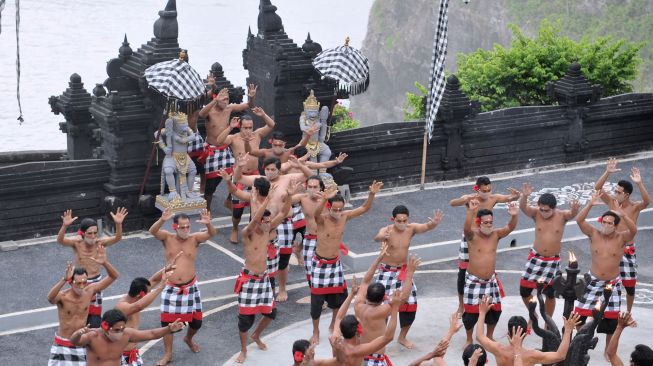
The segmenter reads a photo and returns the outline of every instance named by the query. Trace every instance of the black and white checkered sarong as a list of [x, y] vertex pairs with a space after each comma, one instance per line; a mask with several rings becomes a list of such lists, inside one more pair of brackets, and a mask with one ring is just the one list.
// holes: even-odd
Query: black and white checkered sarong
[[293, 212], [292, 219], [292, 225], [293, 229], [299, 229], [303, 227], [305, 227], [305, 217], [303, 213], [302, 208], [300, 203], [296, 203], [292, 205]]
[[617, 319], [619, 316], [621, 300], [621, 280], [618, 276], [616, 279], [606, 281], [598, 279], [590, 272], [586, 276], [586, 285], [585, 292], [582, 299], [576, 301], [575, 312], [583, 316], [592, 316], [592, 310], [595, 306], [598, 300], [603, 298], [603, 294], [606, 284], [612, 284], [612, 292], [605, 311], [604, 318], [609, 319]]
[[494, 305], [492, 310], [497, 311], [501, 311], [501, 293], [496, 274], [493, 274], [489, 280], [483, 280], [479, 278], [467, 271], [465, 277], [465, 284], [463, 297], [464, 311], [467, 313], [478, 313], [480, 299], [484, 296], [489, 296]]
[[312, 259], [316, 249], [317, 243], [317, 236], [310, 234], [305, 234], [303, 241], [303, 246], [302, 251], [304, 260], [304, 264], [306, 272], [306, 276], [310, 283], [311, 269]]
[[262, 314], [270, 314], [273, 310], [275, 306], [273, 290], [271, 285], [270, 278], [267, 274], [257, 275], [252, 274], [249, 270], [243, 268], [239, 276], [236, 281], [235, 292], [238, 296], [239, 314], [243, 315]]
[[267, 267], [267, 277], [275, 277], [278, 271], [280, 258], [279, 257], [279, 247], [275, 238], [268, 243], [268, 250], [266, 263]]
[[277, 227], [277, 242], [279, 249], [280, 254], [292, 254], [293, 248], [293, 233], [292, 218], [288, 217]]
[[311, 284], [311, 293], [316, 295], [335, 294], [343, 293], [347, 287], [341, 262], [339, 256], [332, 259], [323, 259], [314, 254], [311, 265], [311, 276], [310, 280]]
[[68, 339], [60, 337], [55, 334], [53, 343], [50, 352], [50, 357], [48, 362], [48, 366], [86, 366], [86, 347], [77, 347]]
[[468, 265], [469, 259], [469, 250], [467, 241], [463, 233], [460, 244], [459, 249], [459, 253], [458, 257], [459, 261], [459, 268], [464, 269], [466, 269]]
[[232, 152], [231, 148], [227, 145], [216, 146], [205, 143], [204, 146], [204, 151], [202, 157], [206, 159], [205, 164], [205, 175], [207, 179], [219, 177], [219, 170], [232, 168], [235, 163], [235, 159]]
[[[130, 351], [124, 351], [122, 356], [121, 359], [121, 366], [143, 366], [143, 360], [140, 354], [138, 349], [133, 349]], [[130, 359], [131, 357], [131, 361], [130, 363]]]
[[160, 307], [161, 313], [160, 317], [162, 322], [166, 322], [171, 323], [178, 319], [183, 322], [190, 322], [195, 319], [202, 320], [202, 308], [200, 291], [196, 283], [197, 279], [196, 277], [186, 285], [176, 285], [168, 282], [161, 294], [161, 305]]
[[200, 132], [196, 132], [195, 134], [194, 132], [193, 138], [189, 140], [188, 144], [187, 151], [190, 157], [195, 157], [201, 154], [204, 149], [204, 141], [202, 137], [199, 133]]
[[544, 257], [531, 248], [520, 283], [520, 287], [533, 288], [537, 288], [537, 284], [538, 280], [543, 279], [546, 288], [553, 281], [554, 277], [561, 273], [559, 268], [560, 260], [560, 256], [558, 255], [551, 257]]
[[[89, 314], [96, 316], [102, 316], [102, 292], [100, 291], [95, 294], [92, 298], [89, 308]], [[91, 284], [99, 282], [103, 277], [101, 273], [95, 276], [87, 279], [87, 286]]]
[[[375, 275], [375, 281], [381, 283], [385, 286], [386, 295], [390, 298], [396, 290], [401, 291], [403, 285], [406, 272], [406, 265], [400, 266], [393, 266], [382, 263], [379, 266]], [[417, 289], [413, 280], [413, 282], [409, 298], [399, 309], [400, 312], [415, 312], [417, 309], [417, 301], [416, 296]]]
[[392, 364], [386, 354], [372, 353], [372, 354], [365, 356], [363, 366], [392, 366]]
[[637, 278], [637, 260], [635, 250], [635, 243], [624, 246], [624, 254], [622, 257], [620, 264], [620, 274], [622, 281], [623, 286], [630, 288], [636, 286]]

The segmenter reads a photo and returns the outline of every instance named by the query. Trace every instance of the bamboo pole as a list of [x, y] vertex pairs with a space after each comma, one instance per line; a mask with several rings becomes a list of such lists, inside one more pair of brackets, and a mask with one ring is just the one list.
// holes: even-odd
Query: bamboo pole
[[427, 150], [427, 146], [428, 132], [425, 131], [423, 141], [422, 159], [421, 172], [421, 177], [420, 190], [424, 190], [425, 182], [426, 168]]

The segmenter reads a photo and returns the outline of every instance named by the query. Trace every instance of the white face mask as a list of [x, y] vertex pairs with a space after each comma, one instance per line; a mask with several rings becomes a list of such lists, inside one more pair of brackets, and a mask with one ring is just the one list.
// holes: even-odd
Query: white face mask
[[394, 224], [395, 228], [399, 231], [404, 231], [407, 227], [407, 223], [397, 223], [395, 222]]
[[480, 198], [484, 199], [488, 199], [490, 197], [491, 193], [492, 192], [479, 192], [478, 194]]
[[625, 201], [626, 197], [625, 193], [623, 194], [617, 194], [615, 195], [615, 199], [616, 199], [618, 203], [623, 203]]
[[177, 236], [183, 240], [187, 239], [190, 235], [190, 232], [185, 231], [183, 232], [177, 231]]
[[265, 170], [265, 175], [268, 180], [271, 181], [275, 180], [279, 175], [279, 174], [278, 170], [274, 172], [266, 171]]
[[543, 218], [547, 219], [551, 217], [553, 217], [552, 216], [554, 212], [553, 210], [551, 210], [544, 212], [545, 211], [540, 211], [541, 214]]
[[84, 238], [84, 242], [89, 245], [95, 245], [96, 241], [96, 237], [90, 238], [85, 236]]
[[123, 332], [117, 333], [112, 332], [108, 331], [105, 331], [105, 333], [109, 339], [113, 342], [117, 342], [120, 341], [123, 335]]
[[602, 229], [602, 233], [605, 235], [610, 235], [615, 231], [615, 227], [611, 225], [612, 226], [604, 226]]
[[330, 213], [331, 217], [337, 220], [340, 219], [340, 218], [342, 214], [343, 213], [339, 212], [330, 211]]
[[491, 227], [481, 226], [480, 228], [480, 232], [485, 235], [489, 235], [488, 236], [493, 232], [493, 228]]

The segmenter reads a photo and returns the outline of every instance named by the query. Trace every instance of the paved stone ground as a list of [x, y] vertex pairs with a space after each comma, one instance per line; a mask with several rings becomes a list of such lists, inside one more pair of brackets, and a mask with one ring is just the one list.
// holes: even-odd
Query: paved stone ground
[[[415, 277], [419, 287], [420, 309], [412, 339], [420, 346], [415, 352], [407, 352], [391, 345], [391, 354], [396, 357], [395, 365], [400, 366], [432, 347], [443, 332], [447, 314], [454, 308], [456, 265], [451, 258], [455, 253], [461, 231], [464, 209], [448, 207], [448, 200], [471, 191], [471, 177], [468, 181], [450, 182], [429, 186], [425, 191], [411, 190], [385, 192], [378, 197], [371, 211], [350, 223], [345, 238], [356, 258], [373, 258], [378, 245], [370, 239], [382, 225], [386, 225], [392, 209], [398, 203], [410, 207], [412, 220], [423, 223], [436, 207], [445, 211], [445, 218], [437, 229], [414, 239], [415, 251], [427, 261]], [[71, 258], [70, 249], [57, 245], [52, 238], [41, 238], [37, 240], [21, 241], [19, 250], [0, 253], [0, 292], [6, 300], [0, 303], [0, 364], [15, 364], [16, 357], [20, 357], [22, 364], [35, 365], [44, 363], [47, 358], [57, 320], [55, 310], [47, 303], [46, 294], [52, 285], [61, 275], [66, 262]], [[234, 279], [242, 265], [242, 248], [228, 243], [229, 229], [222, 229], [209, 243], [200, 247], [197, 267], [204, 304], [205, 324], [196, 339], [202, 348], [200, 354], [192, 354], [177, 335], [175, 343], [175, 365], [213, 365], [227, 362], [239, 348], [235, 296], [231, 293]], [[289, 301], [280, 305], [278, 318], [264, 334], [273, 346], [264, 356], [268, 365], [290, 364], [290, 340], [310, 337], [309, 306], [296, 301], [308, 295], [302, 267], [291, 266]], [[604, 169], [602, 163], [591, 162], [561, 169], [517, 172], [492, 177], [495, 191], [503, 191], [508, 187], [520, 188], [522, 182], [528, 181], [538, 190], [546, 188], [557, 193], [562, 208], [568, 207], [563, 197], [586, 198], [591, 185]], [[129, 282], [136, 276], [148, 276], [163, 265], [162, 250], [158, 241], [143, 233], [134, 233], [109, 250], [109, 258], [121, 273], [120, 279], [105, 292], [105, 308], [109, 308], [118, 296], [128, 289]], [[621, 354], [626, 357], [634, 342], [649, 339], [653, 328], [646, 319], [653, 307], [653, 269], [647, 259], [653, 257], [653, 249], [643, 244], [638, 247], [641, 283], [634, 315], [639, 321], [640, 327], [626, 332]], [[509, 296], [517, 296], [519, 275], [526, 257], [532, 223], [520, 214], [519, 233], [504, 240], [497, 264]], [[574, 248], [579, 256], [582, 268], [587, 269], [589, 262], [589, 248], [574, 224], [567, 227], [565, 248]], [[643, 154], [621, 164], [622, 174], [617, 174], [609, 180], [615, 182], [625, 176], [632, 165], [640, 166], [645, 183], [650, 187], [653, 165], [651, 154]], [[653, 237], [653, 209], [649, 209], [640, 217], [638, 243], [649, 243]], [[147, 365], [154, 364], [163, 353], [162, 342], [151, 342], [144, 345], [144, 356]], [[158, 327], [158, 301], [142, 315], [142, 328]], [[218, 225], [230, 223], [218, 197], [223, 197], [221, 190], [217, 193], [213, 209]], [[505, 315], [525, 313], [517, 299], [508, 298]], [[451, 364], [458, 364], [460, 334], [454, 341], [449, 354]], [[498, 207], [497, 222], [501, 225], [507, 221], [508, 215]], [[252, 350], [248, 364], [254, 364], [264, 353]], [[508, 243], [511, 238], [517, 241], [515, 248], [509, 248]], [[349, 274], [364, 270], [356, 266], [348, 270]], [[597, 207], [589, 216], [596, 217], [602, 210]], [[352, 202], [355, 207], [363, 202], [359, 198]], [[593, 354], [591, 364], [600, 364]], [[328, 322], [330, 316], [326, 315], [323, 324]], [[322, 341], [326, 345], [326, 330]]]

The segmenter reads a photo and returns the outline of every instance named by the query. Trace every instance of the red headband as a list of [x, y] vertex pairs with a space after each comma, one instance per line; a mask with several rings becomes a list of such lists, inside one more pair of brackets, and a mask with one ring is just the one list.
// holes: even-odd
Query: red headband
[[145, 296], [145, 291], [140, 291], [138, 295], [141, 297], [141, 298]]
[[475, 184], [473, 187], [474, 192], [475, 191], [479, 191], [479, 186]]
[[106, 321], [102, 321], [101, 324], [101, 328], [106, 331], [108, 331], [110, 327], [108, 323]]
[[331, 207], [331, 203], [327, 201], [325, 207], [328, 209], [332, 208]]
[[602, 223], [603, 219], [603, 217], [599, 217], [598, 219], [598, 223]]
[[479, 226], [480, 226], [481, 220], [478, 216], [475, 220], [476, 224]]
[[177, 230], [178, 226], [178, 224], [174, 223], [172, 225], [172, 229], [175, 230]]
[[294, 354], [294, 358], [295, 362], [302, 362], [304, 357], [304, 354], [300, 351], [295, 351]]

